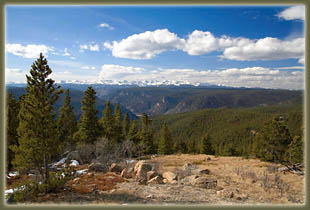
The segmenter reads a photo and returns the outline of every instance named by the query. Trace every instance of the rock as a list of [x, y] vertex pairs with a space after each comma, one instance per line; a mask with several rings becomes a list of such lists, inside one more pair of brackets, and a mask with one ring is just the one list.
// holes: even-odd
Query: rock
[[147, 180], [150, 180], [155, 177], [159, 175], [157, 172], [153, 171], [148, 171], [147, 174]]
[[195, 185], [196, 181], [196, 179], [200, 176], [196, 175], [193, 175], [185, 177], [182, 181], [184, 184], [191, 185]]
[[163, 174], [163, 178], [167, 179], [168, 184], [169, 183], [172, 183], [173, 180], [177, 180], [177, 178], [176, 174], [175, 174], [172, 172], [164, 172]]
[[202, 169], [204, 170], [200, 170], [199, 173], [199, 174], [203, 175], [206, 174], [210, 174], [210, 170], [208, 169]]
[[217, 180], [204, 177], [197, 177], [199, 178], [195, 179], [195, 181], [194, 185], [200, 187], [208, 189], [212, 189], [216, 188], [217, 184]]
[[231, 191], [224, 189], [222, 190], [216, 192], [216, 193], [218, 197], [227, 198], [233, 198], [234, 197], [234, 193]]
[[125, 168], [127, 167], [123, 164], [120, 164], [112, 163], [109, 169], [110, 172], [121, 173], [124, 168]]
[[184, 171], [187, 171], [192, 169], [193, 168], [192, 164], [188, 163], [185, 163], [182, 168], [183, 168]]
[[147, 184], [163, 184], [164, 182], [163, 183], [163, 178], [159, 176], [156, 176], [154, 177], [147, 182]]
[[196, 170], [192, 170], [191, 173], [195, 175], [205, 175], [210, 174], [210, 170], [208, 169], [194, 169]]
[[71, 167], [75, 167], [79, 165], [79, 162], [76, 160], [71, 160], [71, 163], [68, 165]]
[[146, 178], [147, 178], [147, 172], [152, 170], [152, 165], [143, 161], [139, 161], [136, 165], [134, 169], [134, 173], [135, 172], [137, 177], [142, 177], [142, 176]]
[[168, 181], [167, 179], [163, 179], [163, 183], [165, 184], [169, 182]]
[[89, 170], [92, 171], [101, 172], [105, 172], [103, 173], [107, 172], [107, 166], [104, 164], [97, 162], [90, 164], [88, 167]]
[[132, 172], [133, 172], [133, 170], [131, 167], [131, 172], [130, 174], [130, 170], [126, 168], [124, 168], [121, 173], [121, 177], [124, 178], [128, 178], [126, 179], [131, 178], [134, 176]]
[[72, 151], [71, 153], [70, 151], [66, 157], [68, 160], [76, 160], [81, 164], [83, 164], [83, 162], [78, 151]]

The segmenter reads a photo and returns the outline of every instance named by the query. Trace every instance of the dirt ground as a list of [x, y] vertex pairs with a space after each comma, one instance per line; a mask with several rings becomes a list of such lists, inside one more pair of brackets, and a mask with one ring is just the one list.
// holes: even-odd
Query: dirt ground
[[[176, 172], [181, 170], [185, 163], [189, 163], [197, 169], [209, 169], [211, 174], [207, 175], [217, 180], [217, 187], [212, 189], [207, 189], [190, 185], [186, 185], [179, 180], [173, 184], [154, 184], [142, 185], [136, 182], [134, 178], [124, 179], [118, 175], [110, 172], [105, 174], [99, 173], [82, 175], [69, 182], [64, 192], [39, 196], [34, 203], [41, 204], [74, 204], [78, 205], [82, 204], [87, 205], [97, 204], [122, 205], [241, 205], [259, 205], [288, 204], [299, 205], [305, 203], [305, 194], [304, 175], [299, 175], [289, 172], [284, 173], [278, 170], [282, 166], [269, 163], [254, 159], [244, 159], [240, 157], [216, 157], [208, 155], [195, 155], [181, 154], [176, 155], [157, 156], [145, 161], [155, 164], [157, 171], [162, 173], [168, 171]], [[87, 166], [79, 166], [82, 168]]]

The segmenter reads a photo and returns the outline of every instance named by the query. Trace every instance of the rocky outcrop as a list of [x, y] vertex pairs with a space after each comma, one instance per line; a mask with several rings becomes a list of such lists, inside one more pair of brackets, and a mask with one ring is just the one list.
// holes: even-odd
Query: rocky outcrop
[[112, 163], [109, 169], [110, 172], [119, 173], [119, 174], [124, 170], [122, 169], [126, 168], [125, 164], [117, 163], [119, 164], [115, 163]]
[[173, 183], [174, 179], [176, 182], [177, 178], [177, 175], [172, 172], [164, 172], [162, 176], [163, 176], [163, 178], [167, 180], [167, 183]]

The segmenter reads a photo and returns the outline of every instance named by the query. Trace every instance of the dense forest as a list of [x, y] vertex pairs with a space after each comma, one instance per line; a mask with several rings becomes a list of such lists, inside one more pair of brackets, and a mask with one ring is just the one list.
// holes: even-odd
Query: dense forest
[[[24, 94], [20, 94], [18, 98], [12, 93], [7, 93], [7, 167], [8, 171], [13, 169], [25, 174], [35, 167], [41, 173], [48, 190], [52, 183], [49, 165], [60, 158], [65, 151], [79, 151], [89, 158], [88, 162], [92, 161], [92, 156], [97, 156], [107, 163], [112, 158], [111, 153], [123, 158], [129, 158], [151, 154], [196, 153], [211, 154], [229, 156], [242, 156], [248, 158], [259, 158], [263, 160], [286, 164], [303, 163], [303, 109], [301, 103], [288, 103], [266, 106], [260, 106], [249, 108], [212, 108], [177, 114], [159, 116], [151, 118], [145, 113], [141, 115], [140, 119], [131, 118], [127, 112], [118, 104], [113, 105], [107, 100], [103, 109], [98, 110], [96, 92], [91, 86], [86, 89], [80, 103], [80, 117], [76, 116], [77, 111], [72, 105], [73, 100], [70, 89], [65, 90], [55, 84], [54, 80], [48, 78], [52, 71], [47, 64], [47, 61], [42, 54], [34, 63], [27, 79], [27, 86]], [[63, 94], [62, 104], [57, 110], [54, 105]], [[92, 146], [96, 150], [89, 150]]]

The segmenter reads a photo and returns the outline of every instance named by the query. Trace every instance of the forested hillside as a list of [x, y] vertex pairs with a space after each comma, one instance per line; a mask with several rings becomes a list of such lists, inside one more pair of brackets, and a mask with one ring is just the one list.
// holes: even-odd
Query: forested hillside
[[113, 103], [117, 103], [122, 105], [133, 112], [138, 114], [145, 113], [151, 116], [180, 113], [202, 109], [228, 107], [226, 108], [245, 107], [265, 106], [268, 105], [293, 103], [297, 102], [301, 103], [303, 98], [302, 91], [279, 90], [265, 89], [248, 89], [226, 88], [191, 87], [137, 87], [135, 88], [128, 88], [120, 89], [105, 95], [99, 96], [106, 100], [110, 100]]
[[262, 107], [248, 108], [230, 108], [208, 109], [178, 114], [161, 116], [152, 118], [156, 131], [165, 122], [168, 126], [171, 132], [175, 146], [179, 150], [183, 152], [199, 153], [200, 143], [201, 139], [207, 136], [212, 144], [212, 153], [219, 155], [228, 155], [247, 156], [251, 155], [252, 149], [252, 144], [255, 137], [263, 128], [263, 127], [275, 117], [281, 117], [281, 118], [288, 129], [292, 138], [295, 136], [302, 136], [303, 118], [303, 109], [301, 104], [291, 104], [289, 105], [278, 105]]

